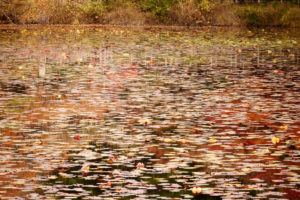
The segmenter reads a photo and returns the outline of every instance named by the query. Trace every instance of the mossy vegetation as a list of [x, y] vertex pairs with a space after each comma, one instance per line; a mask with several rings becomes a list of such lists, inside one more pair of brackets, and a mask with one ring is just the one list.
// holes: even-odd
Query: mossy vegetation
[[253, 26], [257, 27], [270, 26], [275, 26], [294, 27], [299, 26], [300, 12], [299, 1], [295, 0], [285, 1], [260, 1], [261, 3], [254, 1], [238, 1], [244, 3], [235, 3], [235, 1], [227, 0], [211, 1], [213, 0], [117, 0], [113, 1], [107, 0], [14, 0], [12, 1], [4, 0], [0, 2], [0, 23], [29, 24], [104, 24], [137, 25], [152, 24], [197, 26], [202, 25], [218, 25]]
[[299, 26], [300, 14], [300, 7], [294, 4], [290, 3], [282, 3], [278, 1], [274, 1], [270, 3], [262, 3], [258, 6], [255, 4], [250, 4], [243, 6], [234, 7], [234, 11], [239, 18], [248, 26], [262, 27], [267, 26], [289, 26], [294, 27]]

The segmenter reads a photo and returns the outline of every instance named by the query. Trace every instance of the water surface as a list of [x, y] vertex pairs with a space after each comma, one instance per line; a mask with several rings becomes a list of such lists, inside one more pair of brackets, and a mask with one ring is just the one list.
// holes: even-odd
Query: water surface
[[[5, 27], [0, 30], [0, 156], [0, 199], [197, 199], [295, 199], [299, 197], [300, 171], [300, 68], [299, 33], [295, 30], [244, 30], [221, 28], [181, 29], [71, 26], [39, 27], [30, 26], [17, 28]], [[201, 188], [197, 194], [193, 188]]]

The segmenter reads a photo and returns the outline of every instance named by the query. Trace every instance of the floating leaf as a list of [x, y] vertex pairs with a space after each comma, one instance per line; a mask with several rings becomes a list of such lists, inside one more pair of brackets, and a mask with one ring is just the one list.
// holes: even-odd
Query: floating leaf
[[164, 141], [164, 142], [169, 143], [173, 142], [173, 140], [169, 138], [165, 138]]
[[95, 173], [103, 173], [103, 170], [95, 170], [97, 171], [92, 171]]
[[193, 187], [192, 189], [192, 193], [195, 194], [200, 194], [202, 190], [201, 187]]
[[85, 164], [85, 166], [84, 164], [80, 170], [85, 172], [89, 172], [90, 170], [90, 166], [87, 164]]
[[143, 125], [147, 125], [152, 123], [151, 122], [149, 119], [141, 119], [143, 120], [139, 120], [139, 123]]
[[75, 135], [74, 138], [76, 140], [80, 140], [80, 135]]
[[280, 126], [279, 129], [283, 131], [287, 131], [288, 127], [287, 125], [282, 125], [284, 126]]
[[279, 143], [280, 141], [280, 139], [276, 137], [273, 137], [272, 139], [272, 143], [275, 144]]
[[218, 140], [214, 138], [210, 138], [209, 141], [210, 143], [214, 143]]
[[53, 180], [59, 178], [55, 175], [50, 175], [52, 176], [48, 176], [48, 180], [49, 179]]
[[46, 74], [46, 69], [44, 65], [40, 66], [39, 67], [39, 77], [44, 78]]
[[137, 169], [141, 169], [145, 167], [144, 163], [139, 162], [137, 165]]

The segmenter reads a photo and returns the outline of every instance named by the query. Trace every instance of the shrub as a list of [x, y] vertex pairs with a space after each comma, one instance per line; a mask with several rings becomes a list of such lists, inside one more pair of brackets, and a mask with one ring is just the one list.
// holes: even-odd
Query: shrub
[[114, 1], [109, 1], [107, 4], [107, 12], [104, 18], [105, 23], [123, 25], [131, 24], [132, 25], [140, 25], [144, 24], [147, 20], [147, 14], [142, 12], [137, 4], [131, 1], [125, 0], [116, 0]]
[[21, 16], [28, 11], [29, 8], [30, 10], [31, 3], [25, 0], [3, 1], [5, 0], [1, 1], [0, 2], [0, 19], [1, 19], [10, 23], [17, 23], [21, 22], [19, 20], [20, 16]]
[[247, 26], [257, 26], [255, 27], [264, 26], [296, 26], [299, 21], [299, 11], [300, 9], [294, 5], [288, 3], [272, 2], [272, 3], [256, 5], [251, 4], [246, 6], [239, 6], [236, 10], [237, 17], [238, 15], [242, 21], [244, 21]]
[[101, 1], [91, 1], [85, 6], [83, 6], [82, 10], [86, 19], [87, 22], [92, 23], [103, 23], [104, 18], [103, 20], [105, 14], [107, 14], [107, 5], [105, 2]]
[[211, 2], [208, 0], [200, 0], [200, 1], [198, 0], [198, 3], [201, 10], [205, 12], [211, 12], [213, 9], [215, 5], [215, 4]]
[[246, 25], [251, 26], [258, 26], [259, 24], [259, 22], [260, 18], [258, 12], [256, 8], [252, 6], [248, 6], [246, 7], [240, 11], [237, 12], [239, 12], [238, 15], [243, 19], [244, 19]]
[[139, 3], [142, 11], [145, 12], [149, 12], [156, 17], [161, 21], [165, 21], [168, 16], [170, 9], [174, 6], [172, 5], [176, 5], [178, 1], [176, 0], [140, 0]]
[[299, 7], [295, 7], [290, 9], [289, 9], [286, 14], [282, 16], [281, 20], [283, 24], [283, 25], [287, 26], [296, 27], [300, 27], [300, 23], [299, 25], [300, 19], [300, 9]]
[[216, 25], [227, 26], [244, 26], [243, 22], [240, 19], [237, 15], [235, 11], [236, 9], [235, 10], [236, 5], [228, 4], [222, 4], [220, 5], [216, 5], [212, 12], [212, 19], [211, 17], [212, 24]]
[[129, 25], [127, 24], [134, 25], [141, 25], [145, 24], [146, 18], [145, 14], [140, 11], [139, 10], [139, 9], [135, 7], [123, 6], [118, 6], [109, 12], [105, 17], [105, 22], [110, 24], [125, 25]]
[[195, 0], [180, 0], [178, 3], [171, 8], [168, 15], [169, 19], [173, 24], [186, 25], [199, 25], [204, 23], [205, 21], [205, 19], [201, 11], [200, 6]]
[[67, 0], [63, 1], [61, 0], [35, 0], [31, 5], [29, 10], [21, 16], [19, 17], [19, 21], [23, 23], [39, 23], [44, 24], [42, 23], [59, 24], [68, 24], [72, 23], [77, 20], [82, 18], [82, 14], [81, 9], [82, 4], [79, 3], [75, 1]]
[[[205, 25], [209, 24], [218, 25], [231, 25], [264, 26], [288, 26], [292, 27], [299, 26], [300, 12], [300, 8], [296, 4], [290, 3], [281, 3], [278, 1], [256, 4], [233, 4], [233, 0], [223, 0], [219, 1], [207, 0], [0, 0], [0, 22], [13, 23], [37, 23], [41, 24], [45, 23], [56, 24], [93, 23], [133, 24], [139, 25], [144, 24], [153, 24], [157, 23], [164, 24], [195, 25]], [[243, 2], [254, 2], [249, 0]]]

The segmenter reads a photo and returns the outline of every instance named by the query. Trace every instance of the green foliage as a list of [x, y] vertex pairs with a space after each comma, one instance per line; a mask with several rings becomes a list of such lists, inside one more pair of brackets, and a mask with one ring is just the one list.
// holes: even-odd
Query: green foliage
[[214, 5], [213, 3], [208, 0], [201, 0], [199, 4], [200, 5], [200, 9], [204, 11], [209, 12], [213, 9]]
[[259, 16], [257, 10], [258, 9], [256, 9], [252, 6], [248, 6], [242, 10], [240, 14], [241, 17], [245, 19], [246, 24], [250, 26], [258, 26], [259, 20]]
[[251, 4], [244, 6], [240, 6], [236, 8], [236, 12], [239, 17], [244, 21], [247, 26], [254, 26], [258, 27], [267, 26], [286, 26], [292, 24], [294, 24], [295, 20], [297, 20], [300, 14], [300, 8], [288, 3], [281, 3], [277, 1], [274, 1], [274, 2], [257, 5], [253, 4]]
[[140, 3], [140, 4], [142, 11], [151, 13], [155, 16], [162, 20], [168, 15], [169, 11], [173, 5], [174, 5], [179, 1], [177, 0], [141, 0]]
[[296, 27], [298, 26], [299, 28], [300, 16], [300, 8], [295, 7], [290, 9], [282, 16], [281, 20], [283, 25], [292, 27]]
[[220, 1], [204, 0], [0, 0], [0, 22], [13, 23], [35, 23], [42, 24], [44, 23], [57, 24], [100, 23], [127, 24], [152, 24], [156, 23], [186, 25], [203, 25], [207, 24], [228, 25], [238, 25], [244, 24], [248, 26], [290, 26], [295, 27], [299, 24], [300, 7], [296, 4], [298, 0], [289, 1], [289, 3], [282, 3], [279, 1], [267, 2], [258, 4], [249, 3], [250, 1], [244, 1], [248, 4], [235, 4], [231, 1], [225, 0], [221, 4]]
[[103, 1], [91, 1], [85, 6], [83, 6], [83, 9], [82, 9], [86, 17], [92, 22], [101, 22], [101, 20], [103, 16], [107, 11], [107, 3]]

